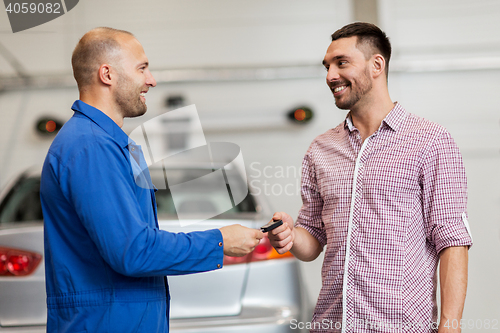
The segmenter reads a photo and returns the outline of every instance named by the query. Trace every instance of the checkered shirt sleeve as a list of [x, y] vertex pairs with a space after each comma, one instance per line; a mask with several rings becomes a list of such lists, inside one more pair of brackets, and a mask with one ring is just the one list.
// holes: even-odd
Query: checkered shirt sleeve
[[435, 246], [437, 254], [447, 247], [472, 245], [472, 240], [469, 234], [466, 209], [467, 203], [467, 181], [461, 155], [457, 146], [448, 132], [443, 132], [428, 146], [423, 159], [421, 176], [422, 192], [422, 203], [426, 236], [428, 241]]
[[323, 205], [323, 201], [320, 193], [318, 189], [315, 167], [311, 160], [309, 154], [311, 150], [314, 150], [314, 144], [313, 144], [303, 159], [302, 169], [301, 195], [303, 204], [298, 216], [295, 226], [300, 227], [305, 229], [320, 242], [321, 246], [325, 246], [327, 242], [327, 237], [324, 224], [322, 219]]

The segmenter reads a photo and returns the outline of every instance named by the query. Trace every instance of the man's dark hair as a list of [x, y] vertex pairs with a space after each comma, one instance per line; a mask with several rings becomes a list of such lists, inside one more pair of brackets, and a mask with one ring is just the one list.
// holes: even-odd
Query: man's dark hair
[[[357, 22], [346, 25], [331, 35], [333, 41], [343, 38], [347, 38], [357, 36], [357, 47], [365, 54], [365, 58], [368, 59], [373, 55], [377, 53], [381, 54], [385, 60], [385, 67], [386, 77], [388, 76], [389, 64], [391, 53], [391, 45], [389, 39], [383, 31], [374, 24], [362, 22]], [[362, 47], [367, 46], [369, 47]]]

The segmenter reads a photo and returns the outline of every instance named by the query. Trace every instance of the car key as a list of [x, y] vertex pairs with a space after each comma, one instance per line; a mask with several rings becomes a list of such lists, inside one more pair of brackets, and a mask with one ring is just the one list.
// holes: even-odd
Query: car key
[[264, 232], [268, 232], [282, 225], [283, 223], [283, 221], [282, 220], [278, 220], [276, 221], [272, 221], [265, 225], [261, 227], [261, 231]]

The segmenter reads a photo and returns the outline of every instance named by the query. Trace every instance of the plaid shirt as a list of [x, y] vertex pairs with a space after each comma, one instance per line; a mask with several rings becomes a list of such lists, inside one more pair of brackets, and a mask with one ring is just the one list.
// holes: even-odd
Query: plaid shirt
[[362, 142], [359, 131], [354, 127], [349, 116], [342, 124], [317, 137], [310, 146], [303, 161], [302, 180], [302, 205], [296, 225], [309, 231], [326, 249], [322, 272], [323, 283], [310, 327], [312, 332], [437, 332], [436, 271], [440, 251], [451, 246], [472, 245], [466, 212], [467, 190], [466, 177], [460, 153], [453, 139], [443, 127], [409, 113], [396, 103], [394, 108], [383, 121], [378, 131]]

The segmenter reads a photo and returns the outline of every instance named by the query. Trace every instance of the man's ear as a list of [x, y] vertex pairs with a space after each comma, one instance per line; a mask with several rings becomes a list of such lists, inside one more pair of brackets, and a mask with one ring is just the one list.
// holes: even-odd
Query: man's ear
[[376, 78], [382, 74], [384, 73], [385, 67], [385, 60], [383, 56], [379, 54], [374, 54], [372, 60], [373, 69], [372, 71], [372, 75]]
[[102, 64], [99, 69], [98, 75], [99, 79], [103, 84], [107, 85], [111, 85], [112, 83], [112, 79], [115, 79], [115, 75], [112, 72], [111, 66], [107, 64]]

